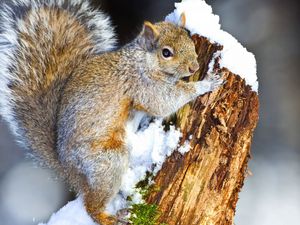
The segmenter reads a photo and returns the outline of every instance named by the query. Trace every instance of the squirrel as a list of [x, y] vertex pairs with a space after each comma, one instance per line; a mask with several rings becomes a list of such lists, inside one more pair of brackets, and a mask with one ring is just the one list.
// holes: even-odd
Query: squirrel
[[82, 194], [87, 212], [99, 224], [109, 225], [119, 223], [117, 218], [104, 212], [105, 206], [116, 194], [120, 187], [122, 177], [128, 166], [129, 149], [126, 143], [126, 123], [136, 111], [142, 111], [152, 116], [165, 117], [175, 112], [181, 107], [198, 96], [217, 89], [222, 83], [220, 76], [208, 75], [202, 81], [186, 82], [181, 79], [190, 76], [196, 72], [199, 68], [195, 46], [188, 32], [185, 28], [185, 17], [183, 13], [178, 24], [163, 22], [154, 23], [144, 22], [142, 30], [134, 40], [122, 47], [117, 48], [115, 34], [109, 17], [101, 11], [92, 9], [89, 2], [85, 0], [13, 0], [3, 2], [0, 11], [0, 113], [7, 122], [20, 143], [43, 165], [53, 169], [73, 187], [77, 193]]

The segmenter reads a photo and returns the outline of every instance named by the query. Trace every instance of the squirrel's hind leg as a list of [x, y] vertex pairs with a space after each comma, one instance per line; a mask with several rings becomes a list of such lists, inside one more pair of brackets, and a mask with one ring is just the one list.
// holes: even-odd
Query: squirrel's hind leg
[[102, 225], [117, 225], [118, 221], [117, 217], [108, 214], [104, 212], [104, 209], [107, 202], [109, 202], [110, 198], [111, 198], [110, 193], [104, 193], [103, 190], [91, 189], [90, 190], [88, 186], [84, 194], [84, 200], [86, 209], [88, 213], [93, 219], [95, 221], [99, 224]]
[[111, 225], [120, 224], [117, 218], [108, 214], [104, 213], [105, 208], [107, 204], [117, 193], [119, 191], [122, 177], [127, 168], [128, 164], [128, 155], [127, 150], [123, 149], [108, 149], [104, 150], [99, 150], [98, 152], [94, 152], [91, 157], [88, 161], [88, 167], [86, 175], [86, 183], [83, 188], [83, 193], [85, 206], [87, 211], [92, 218], [98, 223], [102, 225]]
[[94, 145], [90, 150], [88, 154], [80, 154], [78, 161], [81, 161], [77, 166], [84, 178], [84, 183], [80, 188], [83, 195], [85, 207], [88, 213], [94, 220], [96, 222], [101, 225], [111, 225], [120, 224], [117, 217], [112, 216], [105, 213], [104, 212], [106, 206], [118, 192], [120, 188], [123, 174], [125, 173], [128, 166], [128, 152], [125, 146], [119, 146], [119, 148], [111, 149], [104, 149], [99, 146], [99, 148]]

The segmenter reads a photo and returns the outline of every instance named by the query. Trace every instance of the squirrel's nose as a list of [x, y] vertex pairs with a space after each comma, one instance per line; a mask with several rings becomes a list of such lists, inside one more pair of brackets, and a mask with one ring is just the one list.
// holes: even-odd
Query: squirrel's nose
[[194, 73], [199, 69], [199, 64], [197, 63], [195, 63], [189, 66], [189, 72], [193, 74]]

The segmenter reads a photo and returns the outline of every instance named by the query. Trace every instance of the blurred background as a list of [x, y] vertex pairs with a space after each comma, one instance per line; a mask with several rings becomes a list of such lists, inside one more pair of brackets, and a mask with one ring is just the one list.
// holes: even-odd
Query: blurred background
[[[299, 17], [300, 13], [298, 0], [285, 0], [207, 0], [213, 7], [214, 13], [220, 15], [222, 28], [234, 36], [256, 56], [258, 67], [260, 106], [260, 120], [254, 136], [252, 148], [252, 159], [249, 165], [253, 175], [247, 178], [238, 203], [235, 221], [235, 225], [299, 225], [300, 217], [300, 118], [300, 79], [298, 65], [300, 57], [299, 45], [300, 35]], [[51, 172], [43, 169], [37, 169], [31, 161], [25, 159], [24, 152], [21, 148], [17, 146], [3, 121], [0, 120], [0, 225], [32, 225], [42, 221], [47, 221], [50, 215], [63, 205], [69, 199], [71, 194], [64, 184], [57, 180]], [[168, 0], [94, 0], [93, 5], [100, 6], [111, 15], [119, 35], [121, 44], [130, 41], [140, 29], [144, 20], [156, 21], [163, 20], [165, 15], [174, 10], [174, 1]]]

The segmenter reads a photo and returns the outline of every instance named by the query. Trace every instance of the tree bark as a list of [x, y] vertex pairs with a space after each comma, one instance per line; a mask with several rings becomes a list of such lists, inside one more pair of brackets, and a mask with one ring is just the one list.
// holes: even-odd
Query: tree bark
[[[250, 149], [253, 133], [258, 120], [258, 111], [259, 103], [257, 93], [251, 90], [250, 86], [246, 85], [245, 81], [225, 68], [220, 69], [216, 57], [214, 69], [222, 73], [227, 83], [217, 91], [200, 97], [195, 101], [182, 108], [176, 115], [176, 124], [181, 130], [183, 134], [181, 145], [188, 139], [192, 148], [188, 153], [182, 155], [176, 151], [168, 158], [155, 178], [156, 191], [151, 193], [147, 200], [148, 203], [156, 203], [161, 211], [160, 221], [172, 225], [223, 225], [232, 224], [239, 193], [243, 185], [244, 180], [247, 174], [247, 165], [250, 154]], [[206, 38], [193, 35], [199, 57], [200, 71], [191, 79], [196, 80], [202, 79], [207, 72], [209, 63], [212, 59], [215, 52], [223, 48], [219, 45], [210, 43]]]

